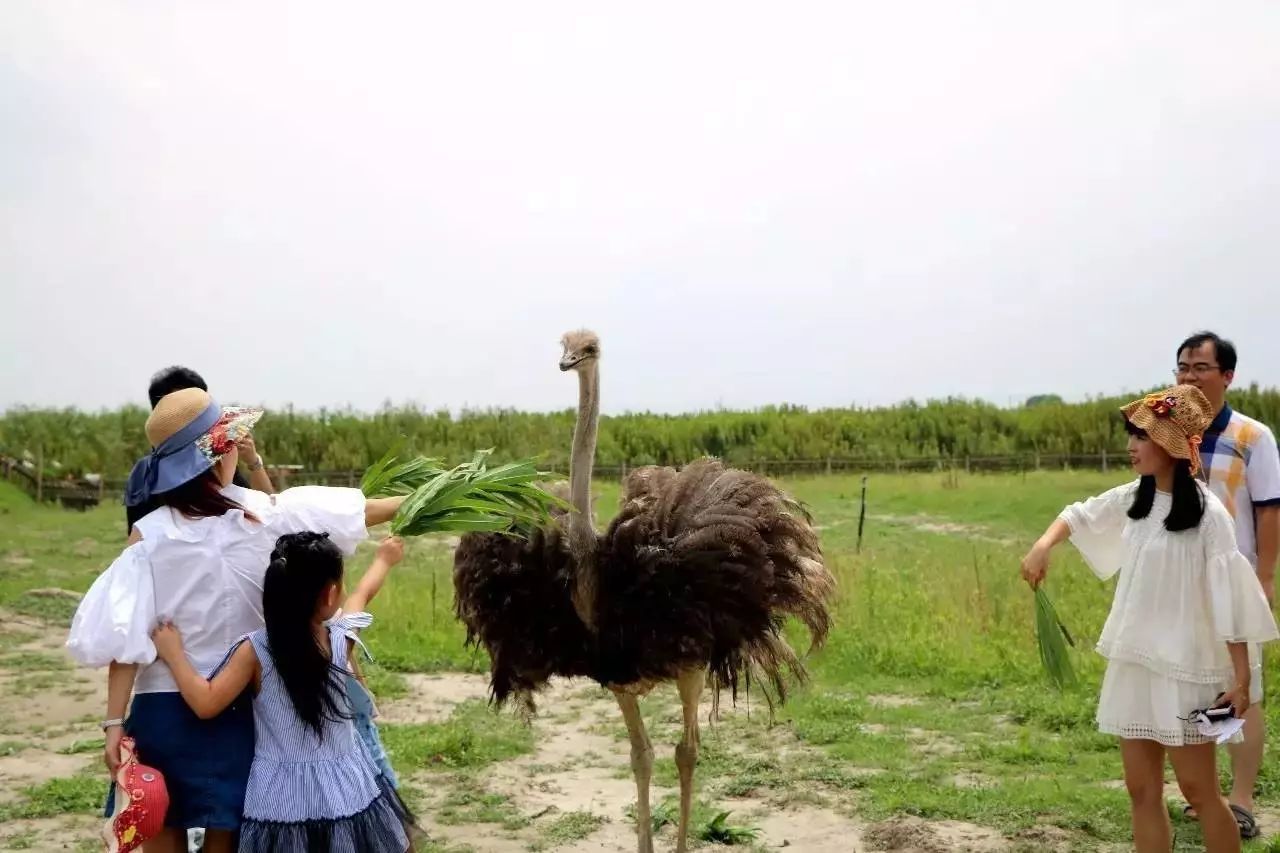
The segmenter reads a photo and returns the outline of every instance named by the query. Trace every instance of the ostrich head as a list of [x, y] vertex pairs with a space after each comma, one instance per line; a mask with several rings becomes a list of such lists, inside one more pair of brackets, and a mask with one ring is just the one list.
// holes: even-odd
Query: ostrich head
[[582, 329], [566, 333], [562, 338], [563, 354], [559, 362], [560, 371], [578, 370], [593, 364], [599, 359], [600, 353], [599, 336], [588, 330]]

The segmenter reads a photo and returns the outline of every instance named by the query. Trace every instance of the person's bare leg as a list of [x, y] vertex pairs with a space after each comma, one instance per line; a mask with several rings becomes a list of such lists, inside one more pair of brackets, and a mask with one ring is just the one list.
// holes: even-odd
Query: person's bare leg
[[187, 835], [185, 829], [166, 828], [159, 835], [143, 844], [142, 849], [143, 853], [187, 853]]
[[1209, 743], [1168, 749], [1169, 755], [1182, 794], [1196, 811], [1202, 829], [1206, 853], [1239, 853], [1241, 846], [1239, 829], [1226, 800], [1220, 792], [1216, 764], [1215, 744]]
[[238, 845], [238, 833], [226, 830], [206, 830], [202, 853], [234, 853]]
[[1163, 796], [1164, 759], [1165, 751], [1161, 744], [1151, 740], [1121, 739], [1121, 751], [1125, 783], [1131, 802], [1131, 815], [1135, 849], [1139, 853], [1169, 853], [1172, 845], [1172, 832]]
[[1265, 746], [1265, 719], [1262, 707], [1258, 705], [1251, 705], [1245, 715], [1244, 742], [1229, 745], [1232, 770], [1232, 788], [1228, 798], [1229, 802], [1245, 809], [1252, 814], [1254, 810], [1254, 794], [1258, 777], [1262, 766]]

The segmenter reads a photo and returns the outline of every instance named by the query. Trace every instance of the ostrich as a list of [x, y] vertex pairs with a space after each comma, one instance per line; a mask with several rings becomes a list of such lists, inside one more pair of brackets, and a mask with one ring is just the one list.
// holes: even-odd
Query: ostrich
[[491, 657], [491, 691], [497, 705], [512, 700], [531, 713], [534, 693], [554, 675], [592, 678], [613, 692], [628, 729], [637, 794], [638, 853], [653, 853], [649, 795], [653, 753], [638, 701], [658, 683], [674, 680], [683, 710], [683, 733], [674, 753], [681, 787], [676, 853], [686, 851], [699, 737], [698, 706], [708, 678], [735, 691], [741, 678], [763, 677], [784, 700], [786, 675], [802, 680], [806, 669], [781, 634], [786, 615], [796, 616], [809, 628], [812, 648], [822, 645], [829, 628], [828, 602], [835, 582], [823, 562], [818, 537], [801, 507], [762, 477], [705, 458], [681, 468], [649, 467], [633, 470], [624, 485], [620, 512], [602, 536], [594, 528], [590, 491], [599, 416], [599, 338], [586, 330], [565, 334], [560, 369], [578, 373], [579, 399], [570, 466], [569, 511], [526, 542], [498, 534], [463, 535], [454, 556], [455, 612], [467, 628], [468, 642], [482, 645]]

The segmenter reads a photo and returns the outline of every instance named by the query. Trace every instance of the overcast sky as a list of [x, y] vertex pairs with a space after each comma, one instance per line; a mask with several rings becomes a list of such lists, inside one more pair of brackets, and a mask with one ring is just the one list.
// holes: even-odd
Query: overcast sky
[[586, 3], [326, 3], [4, 0], [0, 15], [0, 404], [107, 406], [142, 400], [150, 372], [175, 361], [197, 367], [226, 401], [376, 407], [387, 399], [433, 406], [570, 407], [576, 388], [556, 370], [560, 332], [585, 324], [602, 334], [604, 409], [674, 411], [769, 404], [862, 405], [955, 394], [1006, 402], [1043, 391], [1075, 398], [1169, 380], [1176, 341], [1202, 325], [1236, 338], [1242, 354], [1239, 382], [1280, 383], [1280, 3], [1085, 0], [1081, 2]]

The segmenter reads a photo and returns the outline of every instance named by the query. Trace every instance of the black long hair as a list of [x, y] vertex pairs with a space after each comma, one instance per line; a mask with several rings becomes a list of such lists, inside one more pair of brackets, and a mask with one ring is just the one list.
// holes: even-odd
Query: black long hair
[[222, 493], [222, 484], [218, 477], [216, 465], [197, 477], [173, 489], [155, 496], [158, 505], [170, 507], [189, 518], [218, 517], [233, 509], [240, 509], [245, 513], [245, 517], [256, 522], [260, 519], [240, 504]]
[[[1204, 514], [1204, 499], [1200, 488], [1191, 472], [1189, 460], [1176, 459], [1172, 489], [1172, 505], [1164, 521], [1165, 529], [1171, 532], [1184, 531], [1198, 527]], [[1134, 520], [1146, 518], [1152, 510], [1156, 493], [1156, 482], [1153, 476], [1148, 475], [1141, 477], [1134, 500], [1128, 512], [1129, 517]], [[1129, 434], [1149, 441], [1148, 434], [1125, 419], [1125, 429]]]
[[322, 738], [324, 720], [350, 719], [351, 713], [338, 699], [342, 691], [342, 670], [335, 666], [316, 638], [313, 622], [321, 596], [329, 584], [340, 582], [343, 576], [343, 561], [341, 552], [325, 533], [303, 532], [281, 536], [277, 541], [264, 579], [263, 608], [271, 659], [299, 718]]

